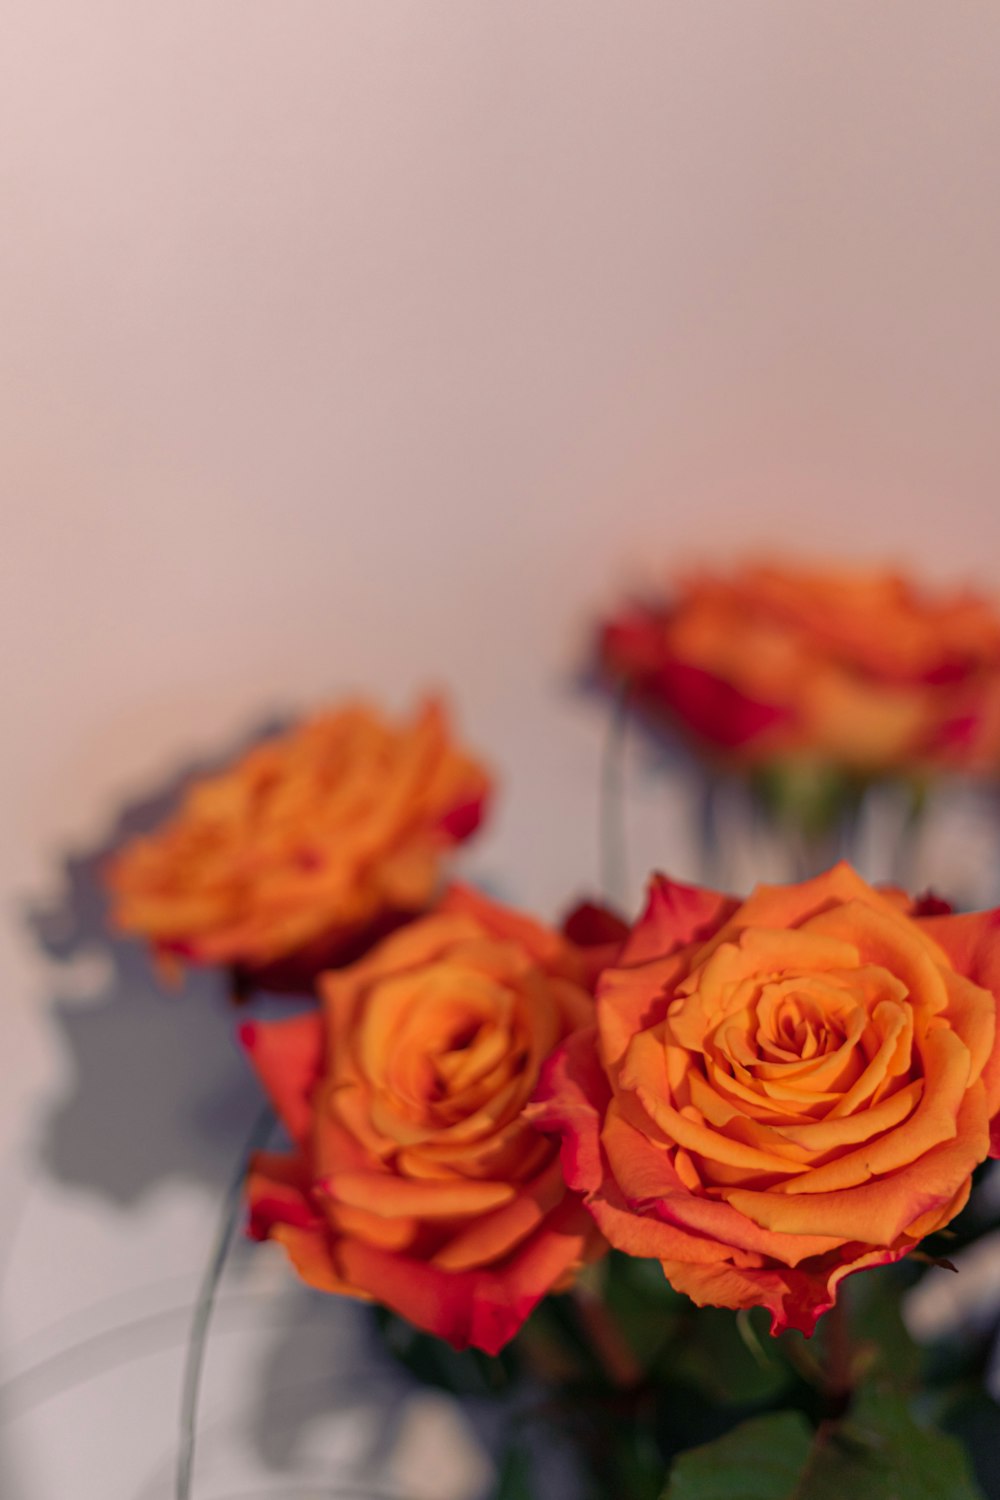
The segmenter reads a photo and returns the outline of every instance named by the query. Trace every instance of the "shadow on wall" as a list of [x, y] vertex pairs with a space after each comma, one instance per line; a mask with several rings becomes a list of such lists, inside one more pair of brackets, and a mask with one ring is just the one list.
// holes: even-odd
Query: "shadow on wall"
[[[153, 796], [122, 811], [110, 837], [103, 845], [66, 858], [58, 898], [27, 912], [28, 927], [41, 952], [68, 975], [51, 996], [51, 1017], [73, 1066], [72, 1082], [42, 1126], [41, 1163], [59, 1180], [93, 1190], [119, 1204], [129, 1204], [166, 1178], [179, 1177], [220, 1184], [232, 1173], [234, 1159], [260, 1106], [260, 1096], [236, 1042], [234, 1015], [219, 972], [191, 969], [173, 991], [159, 979], [143, 943], [119, 937], [111, 928], [102, 872], [112, 854], [132, 837], [152, 830], [173, 811], [183, 790], [195, 777], [212, 772], [283, 726], [271, 720], [214, 761], [186, 767]], [[74, 997], [68, 969], [75, 964], [93, 965], [101, 977], [86, 998]]]
[[[337, 1482], [330, 1495], [353, 1494], [351, 1475], [363, 1500], [405, 1495], [406, 1500], [477, 1500], [496, 1491], [496, 1462], [515, 1417], [515, 1401], [458, 1398], [418, 1381], [389, 1355], [366, 1306], [298, 1284], [282, 1296], [285, 1317], [266, 1354], [257, 1384], [257, 1400], [245, 1416], [244, 1439], [268, 1473], [283, 1476], [317, 1474]], [[566, 1500], [577, 1491], [557, 1483], [547, 1492], [556, 1500]]]
[[405, 1401], [413, 1389], [413, 1380], [388, 1359], [370, 1334], [368, 1309], [341, 1297], [324, 1294], [297, 1283], [282, 1298], [287, 1314], [267, 1353], [254, 1407], [247, 1414], [246, 1439], [269, 1472], [300, 1472], [322, 1451], [323, 1427], [332, 1420], [342, 1423], [345, 1413], [353, 1412], [356, 1452], [351, 1456], [359, 1472], [373, 1476], [397, 1444]]

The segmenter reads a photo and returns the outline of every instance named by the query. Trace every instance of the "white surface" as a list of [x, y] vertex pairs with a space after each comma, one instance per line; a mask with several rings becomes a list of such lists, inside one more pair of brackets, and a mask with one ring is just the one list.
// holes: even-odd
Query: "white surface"
[[[101, 942], [90, 874], [77, 884], [82, 929], [64, 962], [43, 953], [24, 904], [59, 905], [64, 861], [103, 849], [121, 807], [161, 789], [184, 763], [224, 752], [264, 717], [361, 685], [397, 704], [430, 679], [452, 688], [466, 732], [505, 776], [504, 801], [470, 867], [546, 913], [596, 877], [594, 786], [604, 716], [570, 689], [591, 611], [631, 578], [683, 558], [766, 544], [900, 558], [935, 575], [994, 581], [1000, 536], [998, 476], [1000, 13], [988, 0], [707, 4], [581, 0], [323, 0], [126, 3], [7, 0], [0, 60], [0, 435], [5, 497], [0, 614], [4, 654], [1, 978], [6, 1009], [1, 1120], [8, 1170], [1, 1382], [147, 1306], [184, 1304], [205, 1251], [214, 1199], [254, 1103], [207, 988], [167, 1001]], [[180, 1334], [169, 1318], [154, 1351], [55, 1395], [44, 1385], [0, 1386], [4, 1500], [160, 1500], [171, 1442]], [[200, 1500], [274, 1481], [249, 1426], [272, 1335], [250, 1323], [213, 1346], [216, 1397], [233, 1425], [230, 1448], [206, 1448]], [[685, 871], [682, 804], [650, 793], [632, 809], [649, 858]]]

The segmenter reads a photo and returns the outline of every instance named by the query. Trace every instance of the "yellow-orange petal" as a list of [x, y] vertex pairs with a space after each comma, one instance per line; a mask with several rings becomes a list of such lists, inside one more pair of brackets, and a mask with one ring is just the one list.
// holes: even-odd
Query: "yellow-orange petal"
[[328, 1205], [327, 1216], [331, 1226], [337, 1235], [348, 1235], [387, 1250], [404, 1251], [411, 1246], [419, 1231], [419, 1221], [414, 1218], [399, 1217], [387, 1218], [356, 1207], [338, 1203]]
[[[947, 954], [956, 971], [992, 995], [996, 1004], [1000, 1005], [1000, 909], [978, 913], [921, 918], [917, 923]], [[986, 1092], [992, 1132], [991, 1155], [1000, 1155], [1000, 1025], [997, 1025], [989, 1054], [984, 1064], [982, 1076]]]
[[531, 1233], [535, 1231], [567, 1193], [559, 1161], [556, 1157], [547, 1169], [532, 1183], [526, 1185], [510, 1203], [478, 1219], [454, 1235], [432, 1258], [434, 1264], [442, 1269], [459, 1271], [487, 1265], [507, 1255]]
[[907, 1166], [942, 1142], [953, 1139], [957, 1133], [957, 1118], [967, 1093], [969, 1078], [969, 1056], [964, 1044], [952, 1031], [942, 1027], [929, 1033], [922, 1048], [923, 1086], [917, 1107], [896, 1127], [795, 1180], [781, 1185], [778, 1190], [792, 1194], [836, 1192], [858, 1186], [875, 1176], [884, 1176]]
[[894, 917], [898, 915], [897, 904], [870, 885], [845, 862], [841, 861], [825, 872], [811, 879], [792, 885], [758, 885], [734, 915], [740, 926], [795, 928], [813, 919], [821, 912], [855, 901]]
[[989, 991], [950, 969], [942, 975], [948, 992], [947, 1020], [950, 1027], [964, 1042], [970, 1054], [970, 1081], [975, 1081], [981, 1076], [988, 1063], [996, 1045], [997, 1021], [997, 1001]]
[[780, 1235], [761, 1228], [724, 1202], [687, 1191], [671, 1160], [671, 1153], [659, 1148], [624, 1116], [621, 1102], [616, 1101], [610, 1107], [601, 1136], [614, 1182], [638, 1216], [653, 1217], [691, 1234], [716, 1242], [717, 1254], [724, 1254], [727, 1246], [794, 1265], [805, 1258], [834, 1250], [850, 1236], [802, 1236]]
[[920, 1100], [924, 1089], [924, 1080], [917, 1079], [882, 1099], [877, 1105], [859, 1113], [840, 1118], [814, 1121], [800, 1124], [785, 1124], [774, 1127], [776, 1133], [808, 1151], [815, 1157], [829, 1151], [835, 1151], [870, 1139], [897, 1126], [910, 1115]]
[[723, 1195], [732, 1206], [763, 1227], [788, 1234], [849, 1235], [852, 1239], [882, 1248], [892, 1245], [912, 1221], [950, 1201], [986, 1154], [988, 1135], [985, 1101], [981, 1084], [974, 1085], [962, 1103], [955, 1138], [936, 1146], [901, 1171], [841, 1191], [810, 1194], [792, 1194], [735, 1187], [723, 1189]]
[[801, 1173], [807, 1168], [774, 1152], [747, 1145], [704, 1123], [703, 1118], [693, 1118], [669, 1105], [666, 1087], [666, 1068], [663, 1049], [650, 1032], [642, 1032], [633, 1039], [622, 1072], [622, 1087], [633, 1089], [646, 1112], [669, 1140], [706, 1159], [753, 1173]]
[[584, 970], [581, 958], [557, 930], [544, 925], [524, 913], [502, 906], [469, 887], [455, 882], [444, 893], [436, 909], [443, 914], [472, 917], [479, 931], [485, 931], [500, 939], [509, 941], [547, 972], [581, 982]]
[[808, 930], [852, 942], [860, 952], [863, 962], [887, 969], [906, 987], [911, 1006], [928, 1017], [946, 1009], [948, 998], [941, 971], [948, 963], [945, 954], [916, 923], [890, 908], [883, 909], [864, 901], [858, 900], [821, 912], [807, 923]]
[[359, 1208], [382, 1217], [418, 1217], [424, 1219], [463, 1217], [490, 1212], [513, 1200], [516, 1190], [510, 1183], [483, 1182], [470, 1179], [446, 1181], [414, 1181], [396, 1177], [388, 1172], [335, 1172], [320, 1185], [333, 1201]]

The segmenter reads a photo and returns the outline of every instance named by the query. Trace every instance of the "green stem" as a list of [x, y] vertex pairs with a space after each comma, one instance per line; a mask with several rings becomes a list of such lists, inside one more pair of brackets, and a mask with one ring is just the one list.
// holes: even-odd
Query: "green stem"
[[592, 1349], [611, 1384], [620, 1390], [632, 1390], [641, 1384], [644, 1378], [643, 1369], [606, 1305], [599, 1295], [578, 1283], [571, 1293], [578, 1316]]
[[827, 1416], [832, 1418], [841, 1416], [849, 1404], [853, 1388], [854, 1353], [846, 1300], [842, 1292], [824, 1319], [824, 1330], [826, 1337], [826, 1356], [824, 1370], [824, 1397]]

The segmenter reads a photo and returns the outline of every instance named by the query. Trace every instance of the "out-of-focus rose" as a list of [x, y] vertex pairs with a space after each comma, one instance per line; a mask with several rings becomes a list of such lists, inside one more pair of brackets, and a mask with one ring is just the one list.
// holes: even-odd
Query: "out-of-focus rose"
[[997, 774], [1000, 770], [1000, 615], [984, 600], [969, 594], [932, 597], [898, 574], [770, 565], [749, 565], [726, 576], [703, 574], [682, 581], [670, 601], [629, 608], [604, 626], [599, 647], [604, 668], [615, 679], [630, 684], [641, 704], [664, 712], [700, 746], [736, 763], [755, 765], [783, 759], [814, 759], [866, 773], [939, 767]]
[[967, 1199], [972, 1171], [991, 1151], [991, 1124], [1000, 1106], [1000, 1058], [996, 1017], [1000, 980], [1000, 914], [913, 916], [942, 903], [910, 904], [900, 891], [874, 891], [845, 864], [804, 885], [760, 887], [744, 902], [655, 877], [648, 906], [618, 962], [598, 984], [597, 1029], [578, 1032], [547, 1063], [531, 1113], [539, 1127], [560, 1134], [567, 1182], [581, 1193], [610, 1244], [632, 1255], [659, 1259], [669, 1281], [699, 1304], [769, 1308], [774, 1332], [790, 1325], [809, 1333], [848, 1272], [898, 1259], [954, 1217]]
[[148, 939], [162, 958], [234, 966], [277, 988], [307, 988], [319, 969], [355, 956], [377, 936], [427, 907], [435, 891], [442, 856], [478, 826], [491, 784], [483, 766], [453, 743], [442, 705], [425, 702], [408, 723], [393, 724], [364, 703], [351, 703], [313, 718], [255, 748], [225, 772], [200, 780], [187, 794], [177, 815], [161, 829], [128, 845], [108, 870], [116, 923]]
[[378, 1301], [459, 1348], [471, 1345], [493, 1354], [508, 1341], [544, 1294], [569, 1283], [579, 1265], [603, 1244], [590, 1216], [565, 1186], [556, 1145], [536, 1132], [522, 1116], [545, 1059], [564, 1038], [594, 1017], [583, 954], [559, 933], [461, 888], [451, 889], [436, 911], [387, 938], [353, 966], [321, 977], [321, 1012], [245, 1027], [243, 1035], [255, 1068], [295, 1143], [294, 1155], [258, 1154], [250, 1176], [251, 1234], [280, 1241], [303, 1278], [318, 1288]]

